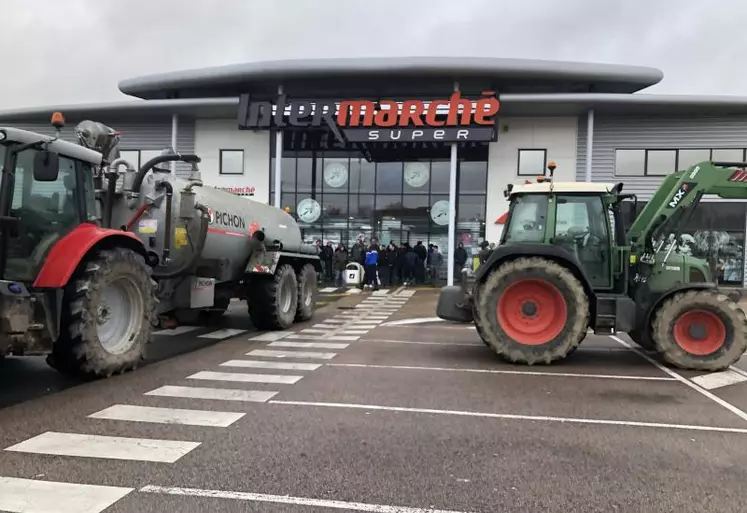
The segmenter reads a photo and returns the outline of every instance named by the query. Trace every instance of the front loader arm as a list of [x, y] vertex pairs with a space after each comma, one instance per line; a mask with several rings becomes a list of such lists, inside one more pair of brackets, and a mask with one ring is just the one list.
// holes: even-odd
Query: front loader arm
[[698, 203], [703, 195], [708, 194], [731, 199], [747, 199], [747, 170], [747, 163], [702, 162], [683, 171], [679, 171], [667, 176], [628, 231], [627, 238], [635, 248], [633, 252], [639, 252], [641, 247], [646, 247], [657, 230], [672, 221], [677, 219]]

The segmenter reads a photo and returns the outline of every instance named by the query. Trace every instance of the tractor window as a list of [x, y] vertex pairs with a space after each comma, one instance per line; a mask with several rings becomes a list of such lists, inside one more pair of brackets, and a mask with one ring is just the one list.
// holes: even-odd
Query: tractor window
[[510, 209], [509, 224], [506, 228], [503, 242], [541, 242], [544, 240], [547, 217], [548, 199], [547, 195], [535, 194], [518, 196], [514, 199]]
[[552, 243], [562, 247], [577, 258], [592, 284], [596, 288], [606, 288], [610, 286], [610, 240], [607, 219], [608, 214], [601, 198], [597, 196], [577, 195], [557, 196], [555, 236]]
[[14, 184], [10, 215], [19, 219], [15, 229], [15, 234], [8, 239], [8, 254], [4, 278], [21, 281], [32, 281], [53, 244], [81, 222], [76, 177], [76, 169], [81, 163], [60, 155], [59, 162], [59, 174], [57, 180], [48, 182], [40, 182], [33, 179], [33, 160], [36, 150], [26, 150], [18, 154], [14, 176]]

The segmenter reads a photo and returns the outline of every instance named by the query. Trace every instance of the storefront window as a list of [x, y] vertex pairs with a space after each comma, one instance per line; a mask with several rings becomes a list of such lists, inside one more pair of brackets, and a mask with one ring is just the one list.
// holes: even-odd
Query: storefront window
[[[409, 242], [413, 246], [420, 240], [426, 245], [435, 243], [443, 254], [444, 268], [439, 271], [439, 276], [444, 277], [447, 257], [450, 246], [448, 239], [449, 189], [450, 163], [448, 159], [432, 160], [411, 160], [399, 162], [369, 162], [358, 154], [335, 152], [300, 152], [288, 151], [282, 159], [283, 170], [281, 202], [297, 220], [305, 241], [312, 243], [318, 239], [335, 244], [342, 242], [351, 247], [359, 237], [369, 240], [374, 236], [381, 244]], [[459, 161], [457, 189], [457, 240], [462, 241], [468, 251], [476, 250], [485, 233], [487, 162]], [[272, 163], [269, 176], [273, 177]]]

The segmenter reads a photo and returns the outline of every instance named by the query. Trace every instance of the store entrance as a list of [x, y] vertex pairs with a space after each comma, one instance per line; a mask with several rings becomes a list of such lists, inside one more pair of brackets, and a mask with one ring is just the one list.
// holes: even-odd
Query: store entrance
[[[388, 153], [379, 148], [374, 157], [370, 152], [333, 149], [326, 150], [289, 148], [282, 153], [281, 204], [297, 219], [305, 241], [311, 243], [321, 240], [324, 246], [330, 241], [335, 249], [340, 243], [349, 249], [359, 238], [368, 243], [374, 238], [381, 245], [408, 243], [413, 246], [419, 241], [427, 247], [430, 243], [438, 246], [443, 262], [435, 271], [438, 278], [445, 279], [447, 255], [452, 245], [448, 239], [449, 185], [450, 162], [444, 149], [448, 145], [437, 145], [430, 153], [410, 148], [408, 152], [394, 145]], [[457, 183], [457, 241], [463, 242], [467, 253], [476, 252], [485, 235], [485, 209], [487, 181], [487, 145], [472, 145], [471, 151], [462, 151], [458, 162]], [[274, 158], [271, 164], [271, 188], [274, 183]]]

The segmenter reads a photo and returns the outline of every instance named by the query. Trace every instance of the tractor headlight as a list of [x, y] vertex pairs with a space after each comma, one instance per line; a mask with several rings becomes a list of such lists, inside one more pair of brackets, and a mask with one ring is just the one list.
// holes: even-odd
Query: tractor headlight
[[4, 130], [0, 130], [0, 142], [4, 141], [6, 139], [7, 135]]

